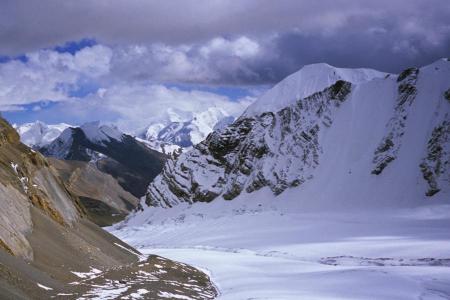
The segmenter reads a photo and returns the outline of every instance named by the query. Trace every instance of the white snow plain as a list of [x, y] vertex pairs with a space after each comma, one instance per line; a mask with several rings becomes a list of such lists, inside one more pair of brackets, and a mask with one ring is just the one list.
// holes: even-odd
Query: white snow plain
[[220, 291], [219, 299], [450, 299], [450, 205], [430, 205], [421, 207], [363, 210], [352, 210], [324, 212], [314, 211], [306, 212], [299, 208], [297, 199], [289, 193], [274, 198], [269, 190], [264, 189], [255, 193], [240, 197], [232, 201], [217, 200], [209, 204], [197, 203], [193, 205], [181, 204], [170, 209], [156, 208], [146, 208], [144, 214], [135, 214], [126, 221], [108, 229], [114, 234], [146, 254], [155, 254], [186, 263], [208, 272]]

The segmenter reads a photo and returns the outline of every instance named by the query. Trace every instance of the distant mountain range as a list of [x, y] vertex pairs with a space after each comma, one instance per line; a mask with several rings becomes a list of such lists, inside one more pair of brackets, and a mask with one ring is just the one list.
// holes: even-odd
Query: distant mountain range
[[[210, 107], [204, 111], [187, 113], [180, 113], [172, 109], [168, 109], [170, 113], [170, 117], [151, 124], [142, 129], [138, 130], [131, 135], [151, 149], [167, 154], [179, 149], [187, 149], [200, 142], [208, 136], [213, 130], [225, 127], [236, 119], [222, 109], [214, 107]], [[65, 129], [76, 126], [63, 123], [50, 125], [40, 121], [19, 125], [15, 124], [14, 127], [19, 133], [21, 137], [21, 141], [27, 145], [34, 148], [41, 148], [47, 146], [53, 141], [60, 136]], [[105, 130], [108, 126], [117, 131], [121, 131], [111, 125], [102, 125]], [[90, 125], [86, 124], [79, 127], [86, 127]]]
[[167, 122], [151, 124], [137, 133], [137, 137], [152, 142], [167, 145], [177, 146], [183, 148], [189, 148], [205, 139], [209, 133], [218, 128], [223, 127], [233, 122], [235, 118], [227, 113], [223, 110], [215, 107], [211, 107], [203, 111], [191, 114], [189, 118], [176, 114], [173, 110], [170, 120]]

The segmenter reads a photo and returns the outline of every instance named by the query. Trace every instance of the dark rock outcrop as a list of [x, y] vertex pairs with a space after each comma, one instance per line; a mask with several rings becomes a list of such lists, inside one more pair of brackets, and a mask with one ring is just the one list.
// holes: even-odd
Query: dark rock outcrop
[[373, 161], [374, 166], [371, 173], [377, 175], [381, 174], [388, 165], [397, 158], [397, 154], [401, 144], [401, 140], [405, 130], [405, 125], [410, 108], [416, 96], [417, 92], [416, 84], [419, 72], [419, 69], [415, 68], [408, 68], [399, 75], [397, 80], [398, 86], [398, 94], [394, 111], [394, 115], [387, 125], [388, 132], [379, 144], [379, 145], [375, 151]]

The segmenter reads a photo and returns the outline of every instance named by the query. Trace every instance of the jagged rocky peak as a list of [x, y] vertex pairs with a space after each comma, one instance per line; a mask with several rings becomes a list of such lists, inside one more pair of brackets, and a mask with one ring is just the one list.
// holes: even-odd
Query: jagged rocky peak
[[[181, 202], [211, 201], [219, 197], [227, 200], [266, 187], [276, 195], [291, 187], [298, 186], [299, 194], [304, 190], [308, 198], [348, 199], [343, 201], [357, 201], [363, 197], [365, 202], [383, 193], [383, 201], [413, 202], [422, 201], [424, 195], [444, 197], [449, 192], [448, 129], [450, 106], [446, 93], [450, 87], [450, 62], [441, 60], [422, 68], [411, 68], [398, 75], [389, 74], [367, 69], [338, 69], [325, 64], [308, 65], [279, 83], [248, 108], [243, 115], [230, 125], [214, 132], [192, 149], [168, 161], [162, 172], [149, 186], [146, 198], [147, 205], [169, 207]], [[323, 185], [328, 187], [324, 192]]]

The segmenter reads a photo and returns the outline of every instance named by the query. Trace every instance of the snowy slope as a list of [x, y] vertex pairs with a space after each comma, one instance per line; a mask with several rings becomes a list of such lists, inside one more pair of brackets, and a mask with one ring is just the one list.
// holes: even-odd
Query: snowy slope
[[383, 78], [389, 74], [370, 69], [356, 69], [336, 68], [325, 63], [319, 63], [304, 66], [301, 70], [289, 76], [276, 85], [254, 103], [248, 107], [244, 114], [247, 116], [255, 116], [270, 111], [275, 112], [284, 108], [294, 103], [300, 99], [321, 91], [330, 86], [340, 79], [354, 84], [358, 84], [369, 81], [375, 78]]
[[95, 122], [91, 122], [83, 124], [80, 128], [84, 133], [87, 139], [94, 143], [102, 143], [107, 142], [113, 140], [121, 141], [123, 137], [124, 133], [117, 128], [112, 126], [101, 124], [97, 121]]
[[168, 155], [175, 152], [182, 151], [182, 147], [178, 145], [158, 140], [158, 139], [153, 138], [145, 139], [137, 137], [135, 137], [136, 140], [142, 143], [148, 147], [148, 148]]
[[50, 143], [58, 137], [65, 129], [73, 126], [64, 123], [49, 125], [39, 121], [31, 123], [27, 123], [20, 125], [14, 125], [14, 127], [18, 132], [20, 136], [23, 143], [31, 147], [41, 147]]
[[206, 138], [208, 134], [212, 132], [215, 126], [221, 123], [225, 123], [230, 121], [230, 116], [234, 122], [234, 119], [230, 115], [223, 110], [217, 107], [214, 107], [206, 109], [208, 110], [196, 114], [191, 122], [193, 129], [190, 134], [192, 143], [194, 145], [199, 143]]
[[[427, 201], [425, 194], [437, 200], [449, 198], [450, 102], [446, 97], [450, 84], [450, 63], [443, 59], [420, 69], [409, 69], [398, 75], [388, 75], [369, 70], [340, 69], [321, 64], [308, 66], [281, 82], [255, 103], [237, 120], [227, 128], [214, 132], [205, 140], [175, 160], [168, 161], [162, 174], [153, 181], [149, 188], [146, 201], [147, 205], [168, 207], [184, 202], [212, 201], [217, 198], [232, 199], [243, 193], [250, 193], [267, 185], [276, 196], [289, 188], [299, 186], [294, 192], [304, 207], [345, 207], [350, 206], [417, 205]], [[325, 83], [309, 80], [313, 78], [322, 78], [325, 73]], [[292, 103], [293, 95], [307, 96]], [[256, 108], [269, 111], [255, 115]], [[280, 103], [289, 104], [276, 112]], [[286, 87], [292, 87], [294, 92], [288, 91]], [[278, 97], [268, 101], [271, 95]], [[325, 86], [323, 90], [315, 91]]]

